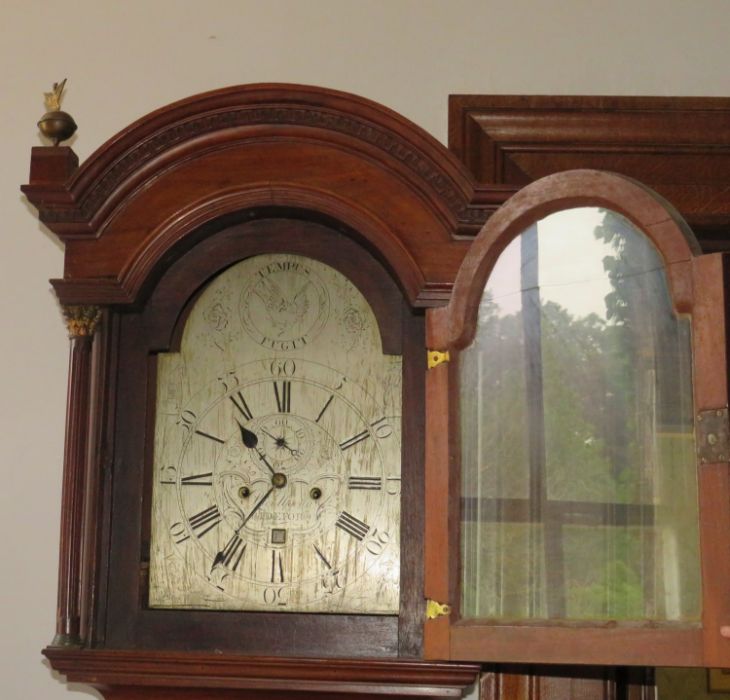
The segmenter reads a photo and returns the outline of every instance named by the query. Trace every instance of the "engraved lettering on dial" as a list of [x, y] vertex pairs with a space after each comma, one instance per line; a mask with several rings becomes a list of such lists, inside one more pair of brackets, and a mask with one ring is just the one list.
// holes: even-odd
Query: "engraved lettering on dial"
[[330, 304], [328, 291], [308, 260], [294, 256], [278, 256], [278, 258], [261, 265], [254, 273], [251, 281], [241, 292], [240, 310], [242, 325], [253, 340], [260, 345], [274, 351], [286, 351], [301, 350], [317, 337], [328, 319]]

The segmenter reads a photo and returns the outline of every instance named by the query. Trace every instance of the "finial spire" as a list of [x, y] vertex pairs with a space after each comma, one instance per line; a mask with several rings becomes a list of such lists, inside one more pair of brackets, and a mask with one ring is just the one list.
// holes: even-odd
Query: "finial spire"
[[58, 146], [60, 142], [68, 139], [75, 133], [77, 126], [72, 117], [67, 113], [60, 109], [62, 96], [67, 80], [65, 79], [59, 83], [54, 83], [52, 91], [44, 93], [45, 104], [47, 111], [38, 123], [38, 126], [43, 135], [52, 140], [54, 146]]

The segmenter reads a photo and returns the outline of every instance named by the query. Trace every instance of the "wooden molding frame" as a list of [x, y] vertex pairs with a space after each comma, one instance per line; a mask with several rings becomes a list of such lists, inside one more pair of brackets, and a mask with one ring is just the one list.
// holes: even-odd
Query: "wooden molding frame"
[[446, 302], [451, 283], [468, 244], [454, 235], [480, 225], [488, 215], [484, 204], [473, 204], [476, 184], [464, 166], [430, 135], [394, 112], [365, 99], [330, 90], [303, 86], [262, 84], [229, 88], [189, 98], [146, 116], [104, 144], [80, 168], [72, 151], [65, 147], [36, 147], [32, 152], [30, 182], [21, 189], [38, 209], [40, 218], [66, 245], [64, 278], [53, 282], [62, 303], [136, 304], [142, 299], [144, 283], [163, 265], [194, 243], [190, 235], [204, 224], [243, 210], [255, 219], [262, 208], [309, 212], [358, 232], [396, 274], [413, 305], [424, 306]]
[[319, 696], [342, 698], [380, 698], [384, 697], [437, 698], [460, 698], [466, 688], [478, 681], [479, 665], [411, 661], [316, 659], [289, 659], [175, 652], [79, 650], [48, 647], [43, 651], [54, 669], [65, 676], [68, 681], [91, 685], [110, 698], [178, 698], [241, 697], [241, 691], [246, 691], [246, 697], [275, 699]]
[[466, 165], [477, 180], [485, 185], [516, 189], [547, 175], [574, 168], [589, 168], [616, 172], [639, 180], [669, 200], [689, 223], [707, 252], [727, 249], [730, 245], [730, 98], [476, 95], [451, 95], [449, 103], [449, 147]]

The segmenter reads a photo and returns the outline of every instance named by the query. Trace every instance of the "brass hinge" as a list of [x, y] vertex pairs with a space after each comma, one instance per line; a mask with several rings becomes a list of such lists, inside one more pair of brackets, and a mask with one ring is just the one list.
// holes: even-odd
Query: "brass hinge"
[[426, 604], [426, 615], [427, 619], [435, 619], [439, 617], [448, 615], [451, 613], [451, 609], [450, 605], [440, 603], [431, 599], [427, 599]]
[[427, 365], [428, 369], [432, 369], [442, 363], [450, 361], [449, 351], [427, 350]]
[[726, 462], [730, 460], [730, 425], [728, 421], [728, 407], [718, 409], [714, 409], [702, 411], [697, 414], [696, 426], [697, 446], [697, 453], [700, 463], [713, 463]]

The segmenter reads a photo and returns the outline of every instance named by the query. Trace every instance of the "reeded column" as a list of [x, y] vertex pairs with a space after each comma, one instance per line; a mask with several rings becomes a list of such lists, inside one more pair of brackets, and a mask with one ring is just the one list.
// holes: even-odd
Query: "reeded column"
[[86, 459], [88, 442], [91, 372], [91, 359], [94, 334], [102, 312], [96, 306], [67, 306], [63, 309], [69, 333], [70, 346], [65, 443], [64, 451], [57, 610], [56, 633], [51, 646], [76, 646], [82, 644], [80, 633], [80, 597], [82, 573], [81, 568], [85, 486]]

